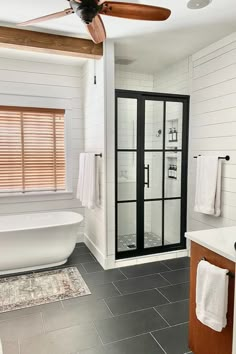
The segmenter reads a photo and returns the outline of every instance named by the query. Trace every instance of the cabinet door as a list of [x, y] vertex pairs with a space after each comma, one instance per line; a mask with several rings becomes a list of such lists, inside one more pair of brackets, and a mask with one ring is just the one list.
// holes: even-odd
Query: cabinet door
[[229, 269], [233, 274], [235, 271], [235, 264], [221, 256], [193, 242], [191, 244], [191, 263], [190, 296], [190, 313], [189, 346], [194, 354], [232, 354], [233, 327], [234, 299], [234, 278], [230, 277], [229, 282], [229, 299], [228, 303], [227, 326], [221, 333], [217, 332], [204, 325], [197, 319], [195, 311], [196, 309], [196, 276], [198, 264], [203, 257], [211, 263], [222, 268]]

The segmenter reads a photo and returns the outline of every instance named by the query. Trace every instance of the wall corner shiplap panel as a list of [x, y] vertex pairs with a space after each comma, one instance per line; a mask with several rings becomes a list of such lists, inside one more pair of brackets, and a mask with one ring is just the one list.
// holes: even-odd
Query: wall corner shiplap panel
[[[81, 203], [75, 198], [78, 176], [79, 162], [79, 153], [84, 150], [84, 143], [83, 124], [81, 70], [80, 66], [74, 65], [51, 64], [46, 62], [32, 61], [28, 59], [15, 59], [8, 54], [7, 57], [1, 54], [0, 59], [0, 105], [48, 108], [56, 108], [65, 109], [65, 120], [68, 130], [66, 137], [68, 144], [68, 165], [69, 178], [72, 190], [72, 194], [58, 194], [0, 197], [0, 215], [39, 212], [44, 212], [60, 210], [68, 210], [77, 212], [84, 215], [84, 208], [81, 207]], [[84, 231], [84, 222], [80, 226], [79, 233], [82, 235]]]
[[[100, 203], [93, 209], [85, 208], [85, 241], [88, 246], [93, 252], [96, 258], [104, 265], [104, 260], [106, 256], [106, 240], [105, 217], [105, 185], [104, 162], [104, 118], [105, 114], [104, 109], [104, 59], [101, 59], [95, 63], [92, 61], [88, 61], [83, 68], [83, 100], [84, 122], [84, 147], [86, 152], [102, 153], [102, 158], [96, 156], [96, 166], [99, 182], [99, 187]], [[96, 74], [96, 84], [94, 81], [94, 77]]]
[[[224, 227], [236, 225], [236, 32], [228, 36], [193, 55], [193, 72], [191, 100], [192, 104], [190, 130], [189, 186], [188, 223], [188, 229], [193, 230], [206, 229], [216, 227]], [[223, 161], [222, 184], [222, 211], [221, 216], [217, 218], [199, 213], [193, 211], [194, 204], [196, 169], [196, 161], [190, 157], [198, 154], [205, 155], [214, 155], [221, 156], [230, 155], [230, 162]]]

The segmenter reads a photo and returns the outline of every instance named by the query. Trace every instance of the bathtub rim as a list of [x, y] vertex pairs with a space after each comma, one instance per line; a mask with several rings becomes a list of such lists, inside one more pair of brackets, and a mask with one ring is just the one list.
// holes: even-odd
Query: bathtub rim
[[80, 224], [84, 219], [83, 215], [80, 214], [75, 212], [69, 211], [52, 211], [48, 212], [26, 213], [19, 214], [5, 215], [1, 215], [0, 218], [0, 223], [4, 217], [11, 217], [13, 218], [17, 216], [22, 216], [20, 217], [26, 216], [30, 216], [48, 214], [72, 214], [78, 218], [78, 219], [71, 222], [62, 223], [58, 222], [57, 224], [44, 224], [42, 225], [38, 224], [37, 226], [23, 227], [14, 228], [14, 225], [11, 229], [7, 229], [3, 230], [0, 226], [0, 234], [5, 233], [17, 232], [22, 231], [28, 231], [32, 230], [45, 229], [59, 227]]

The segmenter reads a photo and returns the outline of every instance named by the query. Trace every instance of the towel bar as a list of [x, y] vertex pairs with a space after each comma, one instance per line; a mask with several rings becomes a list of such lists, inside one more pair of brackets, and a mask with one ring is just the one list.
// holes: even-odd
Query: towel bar
[[95, 154], [96, 157], [101, 157], [102, 159], [102, 153], [98, 154]]
[[[218, 157], [218, 159], [223, 160], [229, 161], [230, 160], [230, 156], [229, 155], [225, 155], [227, 156], [221, 157], [222, 156]], [[193, 157], [196, 158], [199, 156], [202, 156], [200, 155], [196, 156]]]
[[[227, 275], [233, 278], [235, 278], [235, 276], [232, 272], [228, 272]], [[201, 258], [203, 259], [201, 260], [206, 261], [206, 258], [204, 257]]]

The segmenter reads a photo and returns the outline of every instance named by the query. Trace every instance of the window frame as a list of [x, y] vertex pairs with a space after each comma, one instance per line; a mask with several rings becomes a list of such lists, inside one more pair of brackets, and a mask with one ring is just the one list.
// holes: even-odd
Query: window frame
[[72, 184], [72, 153], [71, 136], [72, 132], [71, 125], [71, 118], [68, 114], [68, 111], [62, 108], [45, 107], [41, 107], [9, 106], [0, 105], [0, 110], [13, 111], [18, 111], [16, 110], [27, 112], [37, 111], [35, 112], [60, 113], [64, 113], [64, 141], [65, 163], [65, 189], [56, 191], [50, 190], [41, 191], [39, 190], [23, 192], [19, 191], [13, 192], [0, 192], [0, 204], [6, 203], [10, 196], [11, 198], [11, 202], [26, 201], [32, 201], [30, 200], [38, 201], [47, 199], [48, 200], [52, 200], [52, 196], [54, 196], [53, 200], [54, 199], [70, 199], [73, 193]]

